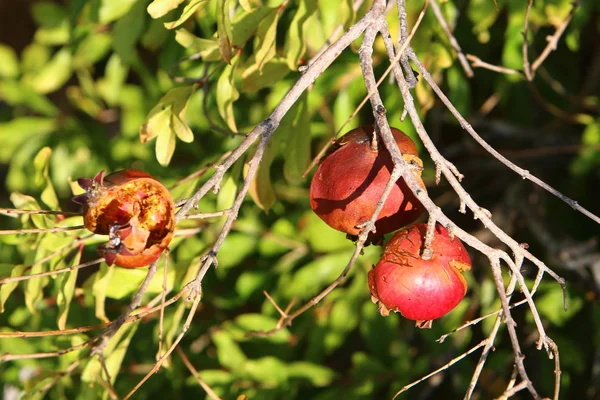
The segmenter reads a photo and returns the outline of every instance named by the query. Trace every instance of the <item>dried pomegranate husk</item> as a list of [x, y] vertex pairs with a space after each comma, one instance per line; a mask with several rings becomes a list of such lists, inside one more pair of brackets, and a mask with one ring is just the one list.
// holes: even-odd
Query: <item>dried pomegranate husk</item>
[[451, 238], [446, 228], [437, 223], [431, 247], [433, 254], [429, 260], [422, 259], [420, 255], [424, 241], [427, 224], [417, 224], [407, 229], [396, 233], [386, 245], [380, 261], [368, 274], [369, 286], [373, 301], [379, 305], [379, 310], [382, 315], [388, 315], [390, 310], [399, 312], [406, 318], [417, 321], [418, 327], [431, 327], [431, 321], [448, 313], [462, 300], [467, 290], [467, 282], [461, 273], [471, 269], [471, 260], [465, 248], [458, 238]]
[[127, 268], [134, 268], [146, 266], [157, 260], [169, 244], [173, 236], [175, 223], [175, 207], [170, 192], [157, 180], [150, 175], [142, 171], [126, 169], [104, 176], [104, 170], [93, 179], [82, 178], [78, 180], [80, 186], [86, 190], [85, 194], [75, 197], [74, 201], [83, 204], [84, 226], [92, 232], [110, 237], [109, 243], [99, 247], [99, 251], [109, 265], [113, 264]]

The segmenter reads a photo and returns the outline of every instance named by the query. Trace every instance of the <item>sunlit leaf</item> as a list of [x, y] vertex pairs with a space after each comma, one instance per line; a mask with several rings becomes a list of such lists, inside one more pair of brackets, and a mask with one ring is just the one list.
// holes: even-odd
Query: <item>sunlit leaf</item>
[[52, 151], [49, 147], [45, 147], [35, 156], [33, 163], [35, 170], [35, 181], [37, 186], [44, 187], [41, 196], [42, 201], [52, 210], [58, 209], [58, 199], [55, 191], [49, 176], [49, 163]]
[[[10, 295], [17, 287], [19, 283], [17, 280], [12, 282], [6, 283], [0, 286], [0, 313], [3, 313], [5, 310], [5, 305]], [[12, 268], [10, 276], [13, 277], [22, 276], [26, 268], [26, 265], [19, 264], [21, 265], [16, 265]]]
[[55, 3], [44, 1], [32, 3], [32, 16], [39, 26], [35, 34], [35, 40], [38, 42], [51, 45], [58, 45], [66, 43], [69, 38], [69, 26], [66, 12], [61, 6]]
[[218, 41], [214, 39], [208, 39], [200, 38], [192, 34], [185, 29], [181, 28], [176, 31], [175, 40], [184, 47], [188, 48], [199, 54], [204, 61], [215, 61], [220, 59], [219, 46]]
[[261, 89], [267, 87], [271, 87], [288, 75], [290, 71], [285, 59], [276, 57], [263, 64], [261, 72], [258, 63], [253, 63], [242, 73], [242, 88], [244, 92], [251, 93], [256, 92]]
[[317, 9], [317, 0], [300, 0], [298, 8], [290, 25], [286, 41], [285, 52], [288, 65], [291, 70], [297, 70], [300, 61], [306, 52], [305, 29], [307, 21]]
[[[169, 164], [174, 152], [176, 144], [176, 135], [169, 123], [168, 129], [162, 131], [158, 135], [155, 146], [155, 151], [157, 159], [161, 165], [166, 166]], [[174, 114], [170, 113], [168, 114], [172, 116]], [[173, 120], [169, 117], [169, 121]]]
[[165, 15], [170, 11], [175, 9], [186, 0], [155, 0], [147, 6], [147, 11], [151, 17], [155, 19], [161, 17]]
[[[64, 274], [59, 278], [57, 299], [58, 311], [57, 325], [59, 329], [65, 329], [70, 307], [71, 301], [73, 297], [78, 273], [77, 269], [76, 269]], [[81, 260], [82, 249], [79, 249], [71, 261], [71, 266], [75, 266], [79, 264]]]
[[72, 57], [71, 52], [68, 48], [64, 48], [55, 54], [49, 62], [36, 73], [28, 75], [24, 78], [29, 85], [35, 90], [40, 93], [48, 93], [56, 91], [65, 84], [72, 74]]
[[113, 30], [113, 47], [123, 63], [129, 64], [137, 58], [137, 53], [135, 50], [135, 45], [143, 31], [145, 19], [145, 2], [139, 2], [134, 5], [124, 17], [119, 19], [115, 24]]
[[[0, 64], [0, 78], [12, 78], [16, 77], [19, 73], [19, 64], [17, 56], [15, 51], [10, 47], [0, 43], [0, 60], [3, 60]], [[1, 97], [1, 90], [0, 95]]]
[[217, 104], [220, 115], [227, 124], [228, 127], [232, 132], [237, 133], [237, 128], [234, 113], [233, 104], [239, 97], [239, 93], [235, 85], [235, 76], [234, 72], [237, 64], [238, 56], [232, 64], [227, 65], [221, 74], [217, 83]]
[[304, 93], [292, 110], [287, 114], [281, 124], [282, 133], [286, 135], [284, 173], [285, 179], [294, 184], [300, 184], [304, 179], [302, 175], [304, 171], [310, 163], [310, 150], [311, 132], [310, 115], [308, 111], [308, 96]]
[[248, 12], [244, 12], [238, 15], [232, 22], [232, 44], [237, 47], [243, 47], [250, 37], [256, 33], [260, 24], [274, 12], [278, 11], [278, 8], [260, 7]]
[[190, 18], [198, 11], [202, 10], [207, 4], [209, 0], [191, 0], [190, 3], [185, 6], [182, 12], [180, 17], [175, 21], [169, 22], [164, 23], [165, 28], [169, 29], [173, 29], [183, 24]]
[[92, 285], [92, 289], [95, 302], [95, 314], [97, 318], [104, 322], [108, 322], [109, 320], [106, 315], [105, 308], [106, 293], [109, 287], [113, 272], [116, 269], [113, 267], [109, 267], [104, 263], [102, 263], [98, 272], [94, 276], [94, 280]]
[[99, 17], [100, 22], [106, 24], [118, 19], [125, 15], [138, 0], [100, 0]]
[[229, 0], [217, 0], [217, 33], [220, 53], [223, 59], [228, 63], [230, 63], [232, 56], [232, 28], [229, 13], [230, 11]]

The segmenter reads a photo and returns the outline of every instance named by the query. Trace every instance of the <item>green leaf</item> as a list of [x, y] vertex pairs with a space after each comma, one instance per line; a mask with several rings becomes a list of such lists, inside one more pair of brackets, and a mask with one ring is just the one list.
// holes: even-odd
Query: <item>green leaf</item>
[[185, 22], [197, 12], [206, 6], [209, 0], [191, 0], [189, 4], [185, 6], [180, 17], [176, 20], [171, 22], [164, 23], [164, 27], [167, 29], [173, 29], [179, 26]]
[[182, 121], [179, 115], [172, 113], [172, 118], [171, 125], [174, 131], [178, 138], [184, 142], [189, 143], [193, 142], [194, 138], [194, 135], [190, 128]]
[[584, 303], [583, 298], [570, 296], [568, 300], [568, 307], [567, 311], [564, 311], [563, 306], [563, 293], [559, 285], [549, 285], [547, 290], [544, 291], [543, 294], [536, 296], [536, 306], [541, 316], [547, 319], [551, 324], [559, 327], [563, 326], [580, 311]]
[[[12, 282], [6, 283], [0, 286], [0, 313], [3, 313], [5, 310], [5, 305], [11, 293], [15, 290], [19, 283], [17, 280]], [[13, 277], [22, 276], [26, 268], [26, 265], [19, 264], [21, 265], [16, 265], [12, 268], [10, 276]]]
[[[30, 312], [33, 314], [37, 314], [37, 304], [43, 299], [44, 295], [43, 291], [49, 281], [49, 277], [37, 277], [29, 279], [24, 282], [24, 288], [25, 304]], [[34, 263], [27, 271], [27, 275], [32, 275], [44, 272], [46, 269], [45, 263], [37, 262], [39, 261], [47, 256], [49, 252], [45, 249], [38, 247], [35, 253]]]
[[285, 52], [288, 65], [291, 70], [297, 70], [299, 62], [306, 52], [305, 30], [308, 19], [313, 15], [317, 8], [317, 0], [300, 0], [298, 8], [289, 28], [285, 48]]
[[92, 291], [95, 302], [95, 314], [97, 318], [104, 322], [108, 322], [110, 321], [107, 317], [105, 311], [105, 307], [106, 293], [109, 288], [113, 272], [116, 269], [113, 267], [109, 267], [104, 263], [102, 263], [98, 272], [95, 274], [92, 286]]
[[284, 58], [276, 57], [262, 65], [262, 72], [258, 63], [259, 62], [254, 62], [242, 73], [242, 88], [244, 92], [250, 93], [254, 93], [263, 88], [272, 86], [279, 82], [289, 74], [290, 70], [285, 59]]
[[245, 361], [242, 365], [246, 376], [253, 380], [263, 384], [276, 387], [285, 384], [288, 380], [288, 371], [287, 364], [275, 357], [269, 356], [258, 359]]
[[[274, 135], [270, 140], [264, 152], [262, 160], [259, 165], [254, 178], [250, 183], [249, 192], [250, 195], [253, 200], [263, 211], [268, 212], [275, 202], [276, 198], [271, 179], [271, 165], [279, 150], [281, 139], [281, 135]], [[246, 176], [249, 165], [247, 162], [244, 166], [244, 176]], [[251, 160], [252, 156], [249, 156], [247, 160]]]
[[[131, 341], [140, 323], [140, 321], [123, 325], [110, 340], [104, 350], [104, 361], [106, 369], [110, 376], [110, 383], [113, 385], [120, 371], [123, 359]], [[82, 381], [91, 383], [99, 381], [101, 376], [103, 380], [108, 381], [101, 363], [98, 357], [92, 357], [85, 367], [81, 375]]]
[[219, 112], [229, 128], [233, 133], [237, 133], [237, 128], [234, 115], [233, 104], [239, 97], [239, 93], [235, 86], [234, 78], [234, 73], [238, 58], [237, 57], [233, 63], [226, 66], [218, 80], [217, 85], [217, 104]]
[[244, 368], [244, 364], [248, 361], [246, 357], [237, 343], [233, 339], [230, 333], [222, 330], [212, 335], [212, 340], [217, 349], [217, 355], [220, 365], [233, 371], [237, 371]]
[[121, 90], [127, 78], [129, 70], [128, 66], [123, 61], [118, 54], [114, 53], [109, 59], [107, 63], [104, 78], [99, 79], [97, 85], [98, 91], [109, 105], [114, 106], [118, 104], [121, 98]]
[[74, 58], [73, 62], [76, 67], [88, 67], [96, 63], [106, 56], [110, 50], [113, 41], [112, 36], [108, 33], [100, 33], [89, 34], [79, 45], [74, 54]]
[[278, 9], [272, 9], [263, 19], [258, 27], [257, 38], [257, 42], [254, 55], [258, 71], [262, 72], [264, 64], [273, 58], [276, 53], [276, 33], [279, 14]]
[[41, 196], [41, 200], [52, 210], [58, 210], [58, 199], [49, 176], [49, 163], [52, 152], [51, 148], [45, 147], [39, 151], [39, 152], [34, 159], [33, 163], [35, 170], [35, 179], [36, 186], [44, 187]]
[[143, 31], [145, 19], [145, 1], [140, 1], [134, 5], [128, 13], [124, 17], [119, 19], [115, 24], [113, 28], [113, 48], [124, 64], [130, 64], [137, 58], [137, 53], [135, 49], [135, 45]]
[[191, 50], [195, 53], [199, 54], [204, 61], [216, 61], [220, 59], [219, 46], [218, 41], [213, 39], [206, 39], [197, 37], [185, 29], [181, 28], [176, 31], [175, 40], [182, 46]]
[[331, 384], [336, 375], [334, 371], [329, 368], [313, 363], [302, 361], [287, 364], [288, 375], [290, 379], [296, 379], [310, 382], [311, 385], [319, 387], [326, 386]]
[[[131, 269], [116, 267], [110, 267], [114, 270], [110, 278], [110, 282], [105, 293], [107, 298], [118, 299], [122, 299], [136, 292], [146, 277], [148, 272], [148, 268], [141, 268]], [[164, 263], [162, 258], [157, 268], [157, 272], [152, 279], [146, 292], [148, 294], [157, 294], [162, 292], [164, 272]], [[176, 271], [172, 268], [167, 270], [167, 290], [172, 289]]]
[[301, 184], [305, 179], [301, 176], [310, 163], [310, 149], [311, 133], [310, 129], [311, 125], [310, 116], [308, 109], [308, 97], [305, 92], [301, 98], [297, 101], [292, 111], [287, 114], [281, 124], [282, 134], [286, 134], [286, 147], [284, 153], [284, 175], [287, 181], [296, 185]]
[[259, 26], [272, 12], [277, 12], [279, 8], [260, 7], [248, 12], [243, 12], [237, 16], [232, 22], [232, 43], [234, 46], [242, 48], [246, 43], [250, 37], [256, 33]]
[[145, 143], [153, 139], [158, 136], [163, 132], [170, 131], [170, 123], [172, 112], [172, 104], [166, 104], [159, 102], [151, 111], [140, 129], [140, 142]]
[[296, 296], [303, 299], [311, 296], [316, 293], [326, 285], [334, 281], [344, 269], [349, 260], [352, 253], [351, 248], [350, 250], [331, 253], [318, 258], [302, 267], [295, 275], [291, 283], [286, 289], [286, 296], [291, 297]]
[[224, 61], [230, 64], [232, 57], [232, 28], [229, 13], [230, 11], [229, 0], [217, 0], [217, 33], [220, 53]]
[[257, 238], [248, 234], [233, 232], [226, 237], [218, 256], [219, 262], [219, 268], [225, 269], [239, 265], [243, 260], [255, 251], [257, 243]]
[[148, 5], [147, 10], [151, 17], [155, 19], [159, 18], [165, 15], [170, 11], [175, 9], [186, 0], [155, 0], [150, 4]]
[[[4, 123], [0, 123], [0, 139], [2, 142], [2, 152], [0, 152], [0, 162], [5, 163], [9, 162], [17, 148], [23, 143], [25, 143], [36, 135], [40, 141], [42, 137], [56, 130], [58, 124], [55, 118], [35, 117], [19, 117]], [[2, 87], [0, 84], [0, 91]]]
[[107, 24], [120, 18], [125, 15], [138, 0], [100, 0], [101, 2], [99, 10], [99, 21], [103, 24]]
[[[70, 306], [74, 293], [78, 272], [77, 268], [67, 273], [64, 273], [58, 287], [59, 288], [57, 297], [58, 313], [57, 322], [58, 328], [62, 330], [66, 328], [66, 324]], [[82, 248], [75, 255], [71, 263], [72, 267], [77, 265], [81, 262]]]
[[0, 60], [3, 60], [0, 63], [0, 77], [5, 78], [12, 78], [16, 77], [19, 73], [19, 64], [17, 56], [15, 51], [10, 47], [0, 43]]
[[[171, 159], [174, 153], [175, 148], [176, 144], [176, 134], [171, 127], [169, 122], [167, 129], [159, 133], [156, 142], [155, 147], [155, 151], [158, 162], [162, 165], [165, 166], [169, 165]], [[169, 114], [171, 116], [173, 115], [170, 111]], [[171, 121], [171, 118], [168, 119]]]
[[54, 92], [64, 85], [72, 75], [72, 56], [70, 50], [67, 48], [63, 48], [57, 53], [52, 58], [44, 67], [36, 73], [28, 74], [23, 78], [36, 92], [44, 94]]
[[34, 3], [31, 7], [33, 18], [39, 26], [34, 38], [37, 42], [50, 45], [58, 45], [67, 43], [69, 39], [69, 24], [65, 10], [59, 4], [43, 1]]

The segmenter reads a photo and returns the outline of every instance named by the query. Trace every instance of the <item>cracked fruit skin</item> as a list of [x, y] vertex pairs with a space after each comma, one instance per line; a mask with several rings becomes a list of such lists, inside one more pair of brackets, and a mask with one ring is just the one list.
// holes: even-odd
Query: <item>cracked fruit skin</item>
[[168, 246], [174, 234], [175, 220], [175, 207], [171, 194], [160, 182], [150, 175], [142, 171], [128, 169], [114, 172], [106, 176], [101, 171], [94, 179], [84, 178], [78, 179], [78, 183], [87, 192], [72, 199], [83, 205], [84, 225], [89, 231], [102, 235], [109, 235], [109, 242], [98, 248], [100, 255], [104, 257], [108, 265], [115, 265], [127, 268], [144, 267], [156, 261]]
[[420, 257], [427, 228], [427, 224], [417, 224], [407, 229], [396, 233], [385, 246], [383, 254], [379, 262], [368, 274], [369, 286], [373, 301], [378, 304], [380, 313], [386, 317], [390, 310], [399, 312], [406, 318], [417, 321], [416, 325], [422, 328], [431, 327], [431, 320], [439, 318], [451, 311], [463, 298], [467, 290], [467, 282], [461, 273], [471, 269], [471, 261], [468, 253], [458, 238], [451, 239], [447, 229], [437, 223], [431, 247], [433, 254], [430, 260], [425, 260]]
[[[322, 161], [313, 177], [310, 188], [310, 203], [313, 210], [323, 221], [333, 228], [351, 235], [358, 235], [361, 230], [358, 226], [370, 219], [389, 179], [393, 168], [392, 159], [383, 142], [377, 135], [377, 145], [372, 147], [372, 139], [375, 129], [373, 125], [367, 125], [351, 131], [335, 142], [333, 151]], [[400, 178], [384, 204], [375, 224], [377, 236], [388, 233], [410, 224], [417, 220], [424, 211], [423, 207], [402, 178]], [[405, 160], [421, 169], [422, 163], [418, 157], [415, 143], [399, 129], [391, 128], [394, 137]], [[416, 176], [424, 190], [426, 188], [421, 180], [419, 172]]]

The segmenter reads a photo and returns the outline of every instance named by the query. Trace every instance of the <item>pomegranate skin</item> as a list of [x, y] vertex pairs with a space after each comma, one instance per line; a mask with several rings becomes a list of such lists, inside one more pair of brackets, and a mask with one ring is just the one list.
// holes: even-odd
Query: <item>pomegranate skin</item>
[[431, 247], [433, 254], [430, 260], [423, 260], [420, 256], [427, 227], [427, 224], [417, 224], [407, 229], [396, 233], [387, 244], [379, 262], [368, 274], [369, 287], [374, 302], [379, 303], [379, 310], [382, 315], [388, 315], [390, 310], [399, 312], [406, 318], [417, 321], [418, 327], [431, 327], [431, 320], [439, 318], [451, 311], [463, 298], [467, 290], [467, 283], [461, 273], [471, 269], [471, 260], [466, 250], [458, 238], [451, 239], [449, 233], [443, 226], [436, 224], [435, 233]]
[[134, 268], [146, 266], [157, 260], [169, 244], [174, 234], [175, 216], [175, 206], [169, 191], [157, 180], [145, 172], [134, 170], [120, 170], [104, 177], [104, 170], [93, 179], [83, 178], [78, 180], [80, 186], [87, 191], [82, 195], [76, 196], [73, 200], [83, 205], [84, 225], [89, 231], [103, 235], [109, 235], [109, 242], [97, 249], [109, 265], [113, 264], [127, 268]]
[[[382, 141], [378, 138], [376, 149], [372, 147], [371, 139], [375, 128], [370, 124], [349, 132], [336, 142], [336, 149], [322, 161], [313, 177], [310, 188], [310, 203], [313, 210], [323, 221], [333, 228], [351, 235], [358, 235], [361, 229], [356, 227], [369, 220], [372, 215], [388, 181], [393, 167], [392, 159]], [[380, 235], [391, 232], [414, 222], [423, 213], [424, 208], [401, 177], [393, 188], [382, 209], [375, 224], [376, 233]], [[392, 128], [392, 132], [402, 154], [407, 161], [422, 166], [414, 142], [400, 130]], [[421, 187], [425, 187], [419, 176]]]

